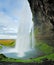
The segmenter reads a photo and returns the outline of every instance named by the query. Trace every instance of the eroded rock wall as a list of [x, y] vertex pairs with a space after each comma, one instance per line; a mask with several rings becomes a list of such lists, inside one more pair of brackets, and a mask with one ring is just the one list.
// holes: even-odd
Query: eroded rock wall
[[37, 39], [42, 39], [43, 41], [43, 39], [49, 43], [51, 44], [52, 42], [54, 45], [54, 0], [28, 0], [30, 5], [33, 16], [33, 20], [35, 29], [36, 31], [35, 30], [35, 35], [37, 38], [35, 39], [39, 38]]
[[[54, 0], [28, 0], [30, 4], [30, 5], [33, 15], [34, 22], [36, 23], [40, 22], [39, 23], [43, 22], [41, 23], [48, 23], [49, 25], [49, 21], [51, 23], [54, 28]], [[36, 19], [36, 20], [35, 21], [35, 19]]]

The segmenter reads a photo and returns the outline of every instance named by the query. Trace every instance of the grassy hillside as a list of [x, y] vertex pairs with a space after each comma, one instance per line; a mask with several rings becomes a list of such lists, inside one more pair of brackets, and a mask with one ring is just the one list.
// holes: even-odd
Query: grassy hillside
[[14, 46], [15, 44], [15, 40], [11, 39], [4, 39], [6, 40], [2, 39], [4, 40], [0, 40], [0, 45], [9, 46]]

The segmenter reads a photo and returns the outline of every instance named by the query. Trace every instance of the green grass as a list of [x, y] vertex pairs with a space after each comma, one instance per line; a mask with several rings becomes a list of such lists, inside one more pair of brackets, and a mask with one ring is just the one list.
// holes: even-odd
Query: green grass
[[0, 51], [2, 48], [2, 46], [0, 46]]
[[42, 62], [42, 59], [46, 58], [50, 60], [53, 60], [54, 62], [54, 53], [52, 54], [47, 55], [34, 59], [36, 62]]
[[4, 39], [0, 40], [0, 45], [7, 46], [11, 47], [15, 45], [15, 40], [13, 39]]
[[39, 36], [38, 32], [39, 34], [39, 28], [37, 27], [34, 31], [35, 37], [36, 41], [35, 39], [35, 46], [41, 50], [44, 54], [49, 54], [53, 53], [54, 49], [52, 46], [48, 45], [48, 43], [45, 43], [47, 42], [42, 39], [43, 40], [41, 40], [37, 38], [36, 39], [37, 34]]
[[2, 60], [0, 57], [0, 61], [11, 62], [23, 62], [27, 63], [32, 62], [38, 62], [38, 63], [42, 62], [43, 59], [46, 58], [50, 60], [53, 60], [54, 62], [54, 53], [52, 54], [51, 54], [44, 56], [36, 58], [24, 60], [20, 59], [16, 59], [8, 58], [6, 56], [6, 59], [3, 55]]
[[15, 45], [15, 41], [14, 41], [10, 43], [10, 47], [13, 47]]
[[54, 48], [45, 43], [46, 42], [41, 41], [37, 41], [37, 42], [36, 46], [42, 51], [46, 54], [48, 54], [53, 53], [54, 49]]
[[39, 28], [38, 27], [34, 29], [34, 33], [36, 36], [39, 32]]

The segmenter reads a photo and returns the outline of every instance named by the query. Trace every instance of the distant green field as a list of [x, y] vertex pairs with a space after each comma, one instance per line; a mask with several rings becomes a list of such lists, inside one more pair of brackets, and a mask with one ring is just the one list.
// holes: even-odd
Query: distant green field
[[15, 40], [13, 39], [4, 39], [0, 40], [0, 45], [9, 46], [14, 46], [15, 44]]

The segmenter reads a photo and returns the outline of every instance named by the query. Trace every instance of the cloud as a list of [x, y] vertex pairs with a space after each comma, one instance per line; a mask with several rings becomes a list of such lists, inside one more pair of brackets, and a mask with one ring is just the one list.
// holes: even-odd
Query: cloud
[[27, 0], [25, 0], [24, 3], [23, 8], [21, 12], [21, 17], [20, 15], [21, 19], [20, 22], [21, 27], [23, 24], [25, 28], [26, 27], [25, 31], [28, 32], [28, 29], [30, 33], [33, 23], [32, 20], [32, 14], [31, 10], [29, 6], [29, 4]]
[[[1, 32], [1, 28], [2, 26], [2, 31], [3, 33], [5, 28], [6, 30], [5, 29], [6, 33], [9, 29], [9, 32], [14, 32], [12, 33], [16, 32], [17, 29], [18, 31], [18, 26], [21, 18], [20, 17], [21, 13], [20, 13], [22, 9], [22, 1], [24, 0], [0, 0], [0, 26], [1, 24], [0, 30]], [[10, 30], [13, 28], [15, 30]], [[5, 26], [5, 27], [4, 28], [4, 26]], [[7, 29], [8, 29], [8, 30], [7, 31]]]
[[[13, 17], [17, 17], [18, 18], [16, 14], [17, 13], [18, 15], [21, 10], [22, 10], [23, 6], [23, 1], [25, 0], [0, 0], [0, 11], [2, 11], [6, 14]], [[14, 12], [14, 13], [13, 14], [13, 12]]]
[[28, 26], [27, 27], [26, 31], [27, 29], [28, 31], [29, 26], [31, 29], [32, 23], [31, 25], [32, 19], [32, 14], [27, 0], [0, 0], [0, 24], [2, 24], [8, 27], [9, 28], [14, 28], [14, 29], [18, 27], [19, 24], [21, 28], [22, 24], [23, 26], [23, 23], [25, 23], [24, 27]]
[[[1, 22], [4, 23], [6, 26], [8, 24], [12, 25], [16, 23], [16, 27], [19, 21], [20, 23], [20, 18], [21, 20], [20, 16], [23, 15], [21, 13], [23, 6], [22, 2], [23, 4], [23, 0], [0, 0], [0, 24]], [[11, 23], [12, 24], [10, 24], [10, 23]]]
[[10, 17], [2, 12], [0, 12], [0, 24], [1, 24], [12, 27], [12, 26], [15, 27], [16, 25], [17, 20], [15, 20]]
[[2, 12], [0, 14], [0, 33], [17, 33], [18, 28], [18, 24], [16, 19], [12, 19], [12, 18], [6, 15]]

